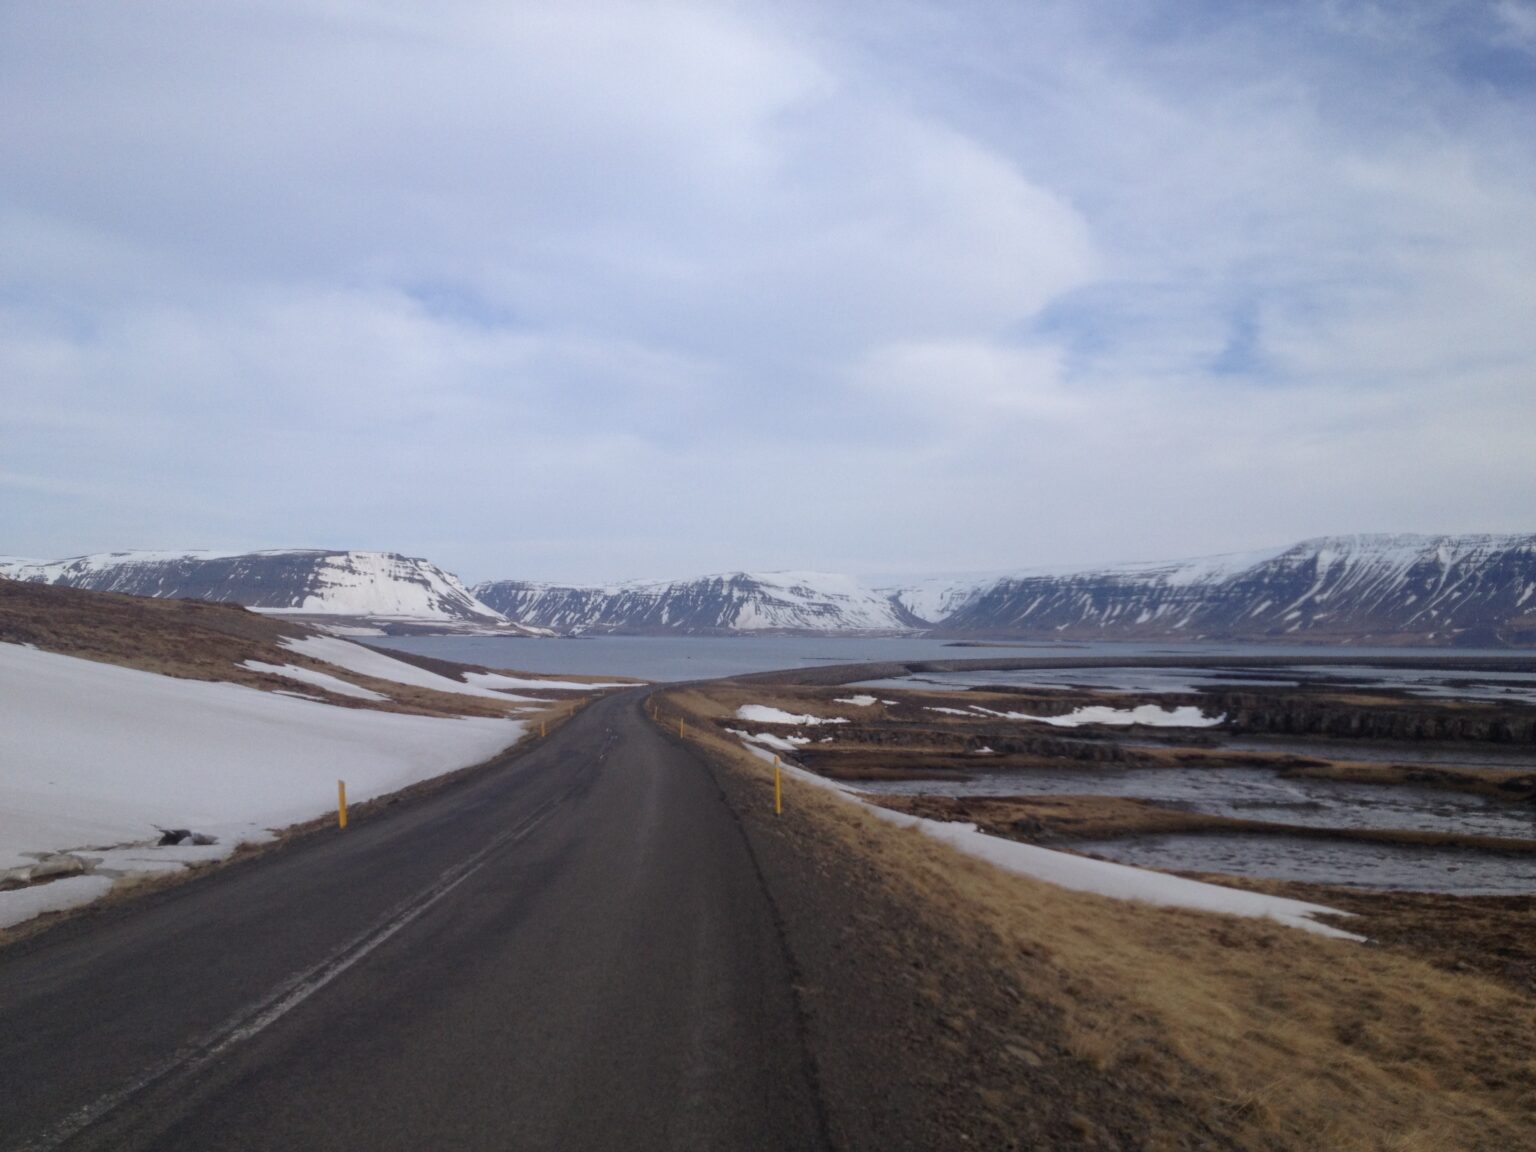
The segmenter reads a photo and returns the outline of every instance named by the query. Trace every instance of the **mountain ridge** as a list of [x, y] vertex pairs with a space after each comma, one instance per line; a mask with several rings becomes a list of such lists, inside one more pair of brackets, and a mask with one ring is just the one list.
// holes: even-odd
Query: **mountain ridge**
[[1270, 552], [1113, 566], [1056, 574], [1024, 572], [1000, 581], [943, 621], [948, 633], [1024, 637], [1269, 641], [1536, 644], [1536, 535], [1361, 535], [1316, 537]]
[[273, 549], [252, 552], [202, 551], [133, 551], [92, 554], [43, 563], [13, 562], [0, 564], [0, 574], [13, 579], [101, 591], [161, 598], [196, 599], [237, 603], [262, 613], [326, 620], [376, 632], [423, 629], [530, 631], [476, 600], [456, 577], [424, 559], [391, 552], [313, 549]]
[[1198, 640], [1522, 645], [1536, 643], [1536, 535], [1506, 534], [1427, 535], [1359, 534], [1314, 537], [1289, 546], [1177, 560], [1019, 569], [1003, 576], [947, 577], [865, 584], [836, 574], [735, 572], [682, 580], [590, 585], [508, 580], [477, 583], [473, 593], [514, 620], [567, 632], [722, 634], [784, 631], [889, 633], [920, 632], [959, 639]]
[[266, 612], [348, 621], [385, 631], [421, 630], [653, 635], [823, 634], [926, 635], [963, 639], [1289, 642], [1536, 646], [1536, 534], [1360, 534], [1316, 537], [1283, 547], [1186, 559], [1074, 567], [1020, 568], [1006, 574], [869, 581], [838, 573], [733, 571], [686, 579], [584, 584], [520, 580], [484, 581], [470, 588], [428, 561], [395, 553], [296, 549], [255, 552], [119, 552], [47, 562], [0, 560], [0, 576], [131, 594], [233, 601]]

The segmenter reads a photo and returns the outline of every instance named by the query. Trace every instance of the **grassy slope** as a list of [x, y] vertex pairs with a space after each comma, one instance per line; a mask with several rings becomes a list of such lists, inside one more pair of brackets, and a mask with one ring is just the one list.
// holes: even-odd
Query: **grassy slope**
[[[494, 700], [381, 681], [298, 655], [280, 646], [282, 639], [312, 634], [307, 626], [257, 614], [237, 605], [188, 600], [157, 599], [87, 591], [0, 579], [0, 642], [30, 644], [47, 651], [188, 679], [227, 681], [271, 691], [300, 691], [337, 706], [429, 715], [505, 716], [509, 708]], [[296, 665], [317, 670], [389, 696], [388, 702], [366, 701], [240, 667], [247, 659], [274, 665]], [[440, 662], [403, 656], [404, 660], [451, 677], [463, 669]]]
[[1000, 872], [911, 831], [893, 828], [824, 790], [790, 785], [785, 816], [773, 816], [770, 769], [719, 734], [714, 723], [740, 700], [677, 690], [661, 700], [663, 716], [687, 715], [689, 738], [708, 755], [758, 854], [802, 976], [805, 1008], [832, 1121], [854, 1147], [1015, 1147], [1429, 1150], [1536, 1148], [1536, 1096], [1528, 1090], [1536, 1067], [1536, 998], [1473, 972], [1449, 972], [1387, 949], [1326, 940], [1260, 922], [1153, 908], [1076, 893]]

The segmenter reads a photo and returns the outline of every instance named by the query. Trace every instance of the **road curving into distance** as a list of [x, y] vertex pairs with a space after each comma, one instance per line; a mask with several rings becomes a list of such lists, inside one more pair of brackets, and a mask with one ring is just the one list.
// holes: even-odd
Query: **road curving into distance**
[[0, 953], [0, 1150], [84, 1149], [815, 1149], [828, 1144], [794, 992], [790, 964], [751, 852], [708, 767], [647, 722], [640, 691], [600, 699], [541, 742], [437, 793], [143, 899], [86, 915]]

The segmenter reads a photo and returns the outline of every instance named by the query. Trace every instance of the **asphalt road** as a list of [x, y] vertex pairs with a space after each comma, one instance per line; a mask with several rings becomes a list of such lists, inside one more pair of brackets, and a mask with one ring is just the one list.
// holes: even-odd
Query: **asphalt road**
[[537, 746], [443, 791], [115, 910], [89, 915], [0, 954], [0, 1149], [817, 1149], [827, 1144], [783, 944], [749, 848], [706, 765], [647, 723], [636, 692], [598, 701]]

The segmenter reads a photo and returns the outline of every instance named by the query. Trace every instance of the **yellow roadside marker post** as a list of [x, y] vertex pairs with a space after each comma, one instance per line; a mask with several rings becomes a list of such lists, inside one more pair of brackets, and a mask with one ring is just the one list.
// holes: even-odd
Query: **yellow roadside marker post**
[[338, 827], [344, 830], [347, 826], [347, 807], [345, 782], [338, 779]]
[[541, 739], [545, 737], [546, 733], [546, 727], [545, 722], [541, 719], [539, 733]]
[[775, 755], [774, 764], [774, 784], [775, 814], [780, 815], [782, 811], [781, 774], [779, 757]]
[[680, 717], [678, 721], [678, 728], [680, 737], [685, 737], [686, 733], [684, 720]]

